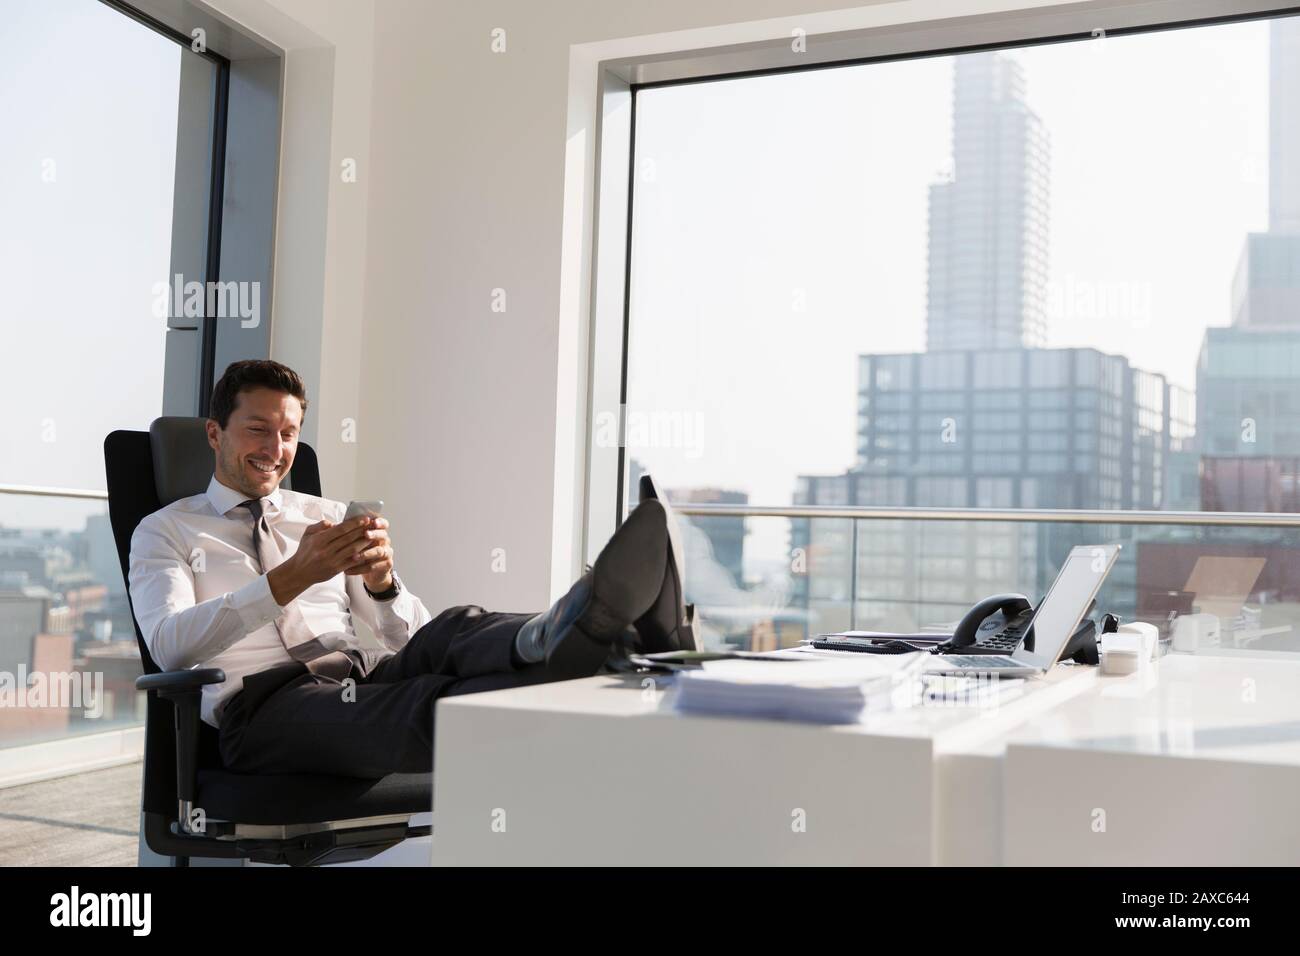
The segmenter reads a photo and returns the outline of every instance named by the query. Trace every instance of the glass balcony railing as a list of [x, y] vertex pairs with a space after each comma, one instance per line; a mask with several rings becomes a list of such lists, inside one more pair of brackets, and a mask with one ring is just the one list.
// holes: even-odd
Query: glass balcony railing
[[124, 582], [109, 521], [105, 492], [0, 485], [0, 749], [95, 733], [144, 724], [145, 694], [135, 691], [134, 682], [142, 669]]
[[948, 630], [974, 602], [993, 593], [1020, 592], [1037, 601], [1049, 587], [1071, 547], [1082, 544], [1120, 543], [1121, 556], [1098, 597], [1098, 610], [1157, 625], [1164, 650], [1262, 654], [1300, 653], [1300, 515], [1110, 511], [999, 511], [968, 509], [784, 507], [682, 503], [674, 505], [683, 525], [687, 600], [694, 603], [706, 646], [764, 650], [795, 645], [805, 636], [846, 629], [905, 631]]

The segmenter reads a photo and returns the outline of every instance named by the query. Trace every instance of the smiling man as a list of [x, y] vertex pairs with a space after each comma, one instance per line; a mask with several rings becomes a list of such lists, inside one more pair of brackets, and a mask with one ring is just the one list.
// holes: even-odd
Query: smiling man
[[[370, 777], [432, 769], [434, 701], [439, 697], [596, 674], [629, 627], [644, 652], [676, 650], [687, 640], [681, 582], [664, 506], [646, 499], [628, 516], [592, 566], [554, 606], [539, 615], [490, 612], [473, 605], [451, 607], [434, 617], [394, 572], [394, 549], [385, 518], [344, 518], [344, 504], [279, 487], [293, 463], [308, 396], [296, 372], [271, 360], [232, 363], [214, 388], [207, 436], [214, 455], [214, 474], [205, 493], [175, 501], [144, 519], [132, 536], [129, 578], [132, 605], [152, 658], [163, 669], [221, 667], [227, 680], [204, 688], [201, 717], [220, 731], [220, 751], [228, 769], [253, 773], [315, 772]], [[354, 614], [372, 627], [383, 649], [364, 646], [353, 629]]]

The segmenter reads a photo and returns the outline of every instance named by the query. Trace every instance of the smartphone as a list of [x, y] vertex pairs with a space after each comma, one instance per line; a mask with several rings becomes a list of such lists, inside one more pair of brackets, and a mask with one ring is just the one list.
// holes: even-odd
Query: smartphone
[[345, 521], [365, 515], [378, 518], [382, 513], [385, 502], [377, 500], [354, 500], [349, 503], [343, 520]]

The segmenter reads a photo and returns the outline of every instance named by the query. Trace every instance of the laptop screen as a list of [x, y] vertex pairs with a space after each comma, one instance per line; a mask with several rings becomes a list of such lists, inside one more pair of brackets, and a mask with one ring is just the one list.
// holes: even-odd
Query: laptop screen
[[1115, 561], [1120, 549], [1119, 545], [1087, 545], [1073, 548], [1031, 622], [1035, 637], [1035, 651], [1027, 651], [1023, 645], [1011, 656], [1016, 662], [1047, 670], [1055, 664], [1099, 590]]

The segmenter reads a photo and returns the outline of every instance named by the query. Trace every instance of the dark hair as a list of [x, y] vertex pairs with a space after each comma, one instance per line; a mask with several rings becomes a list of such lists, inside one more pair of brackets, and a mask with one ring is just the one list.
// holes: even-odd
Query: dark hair
[[239, 394], [243, 391], [261, 387], [287, 393], [300, 400], [304, 416], [308, 405], [304, 383], [300, 376], [289, 367], [271, 360], [241, 360], [230, 364], [214, 387], [209, 417], [217, 421], [223, 430], [227, 427], [230, 415], [236, 407]]

